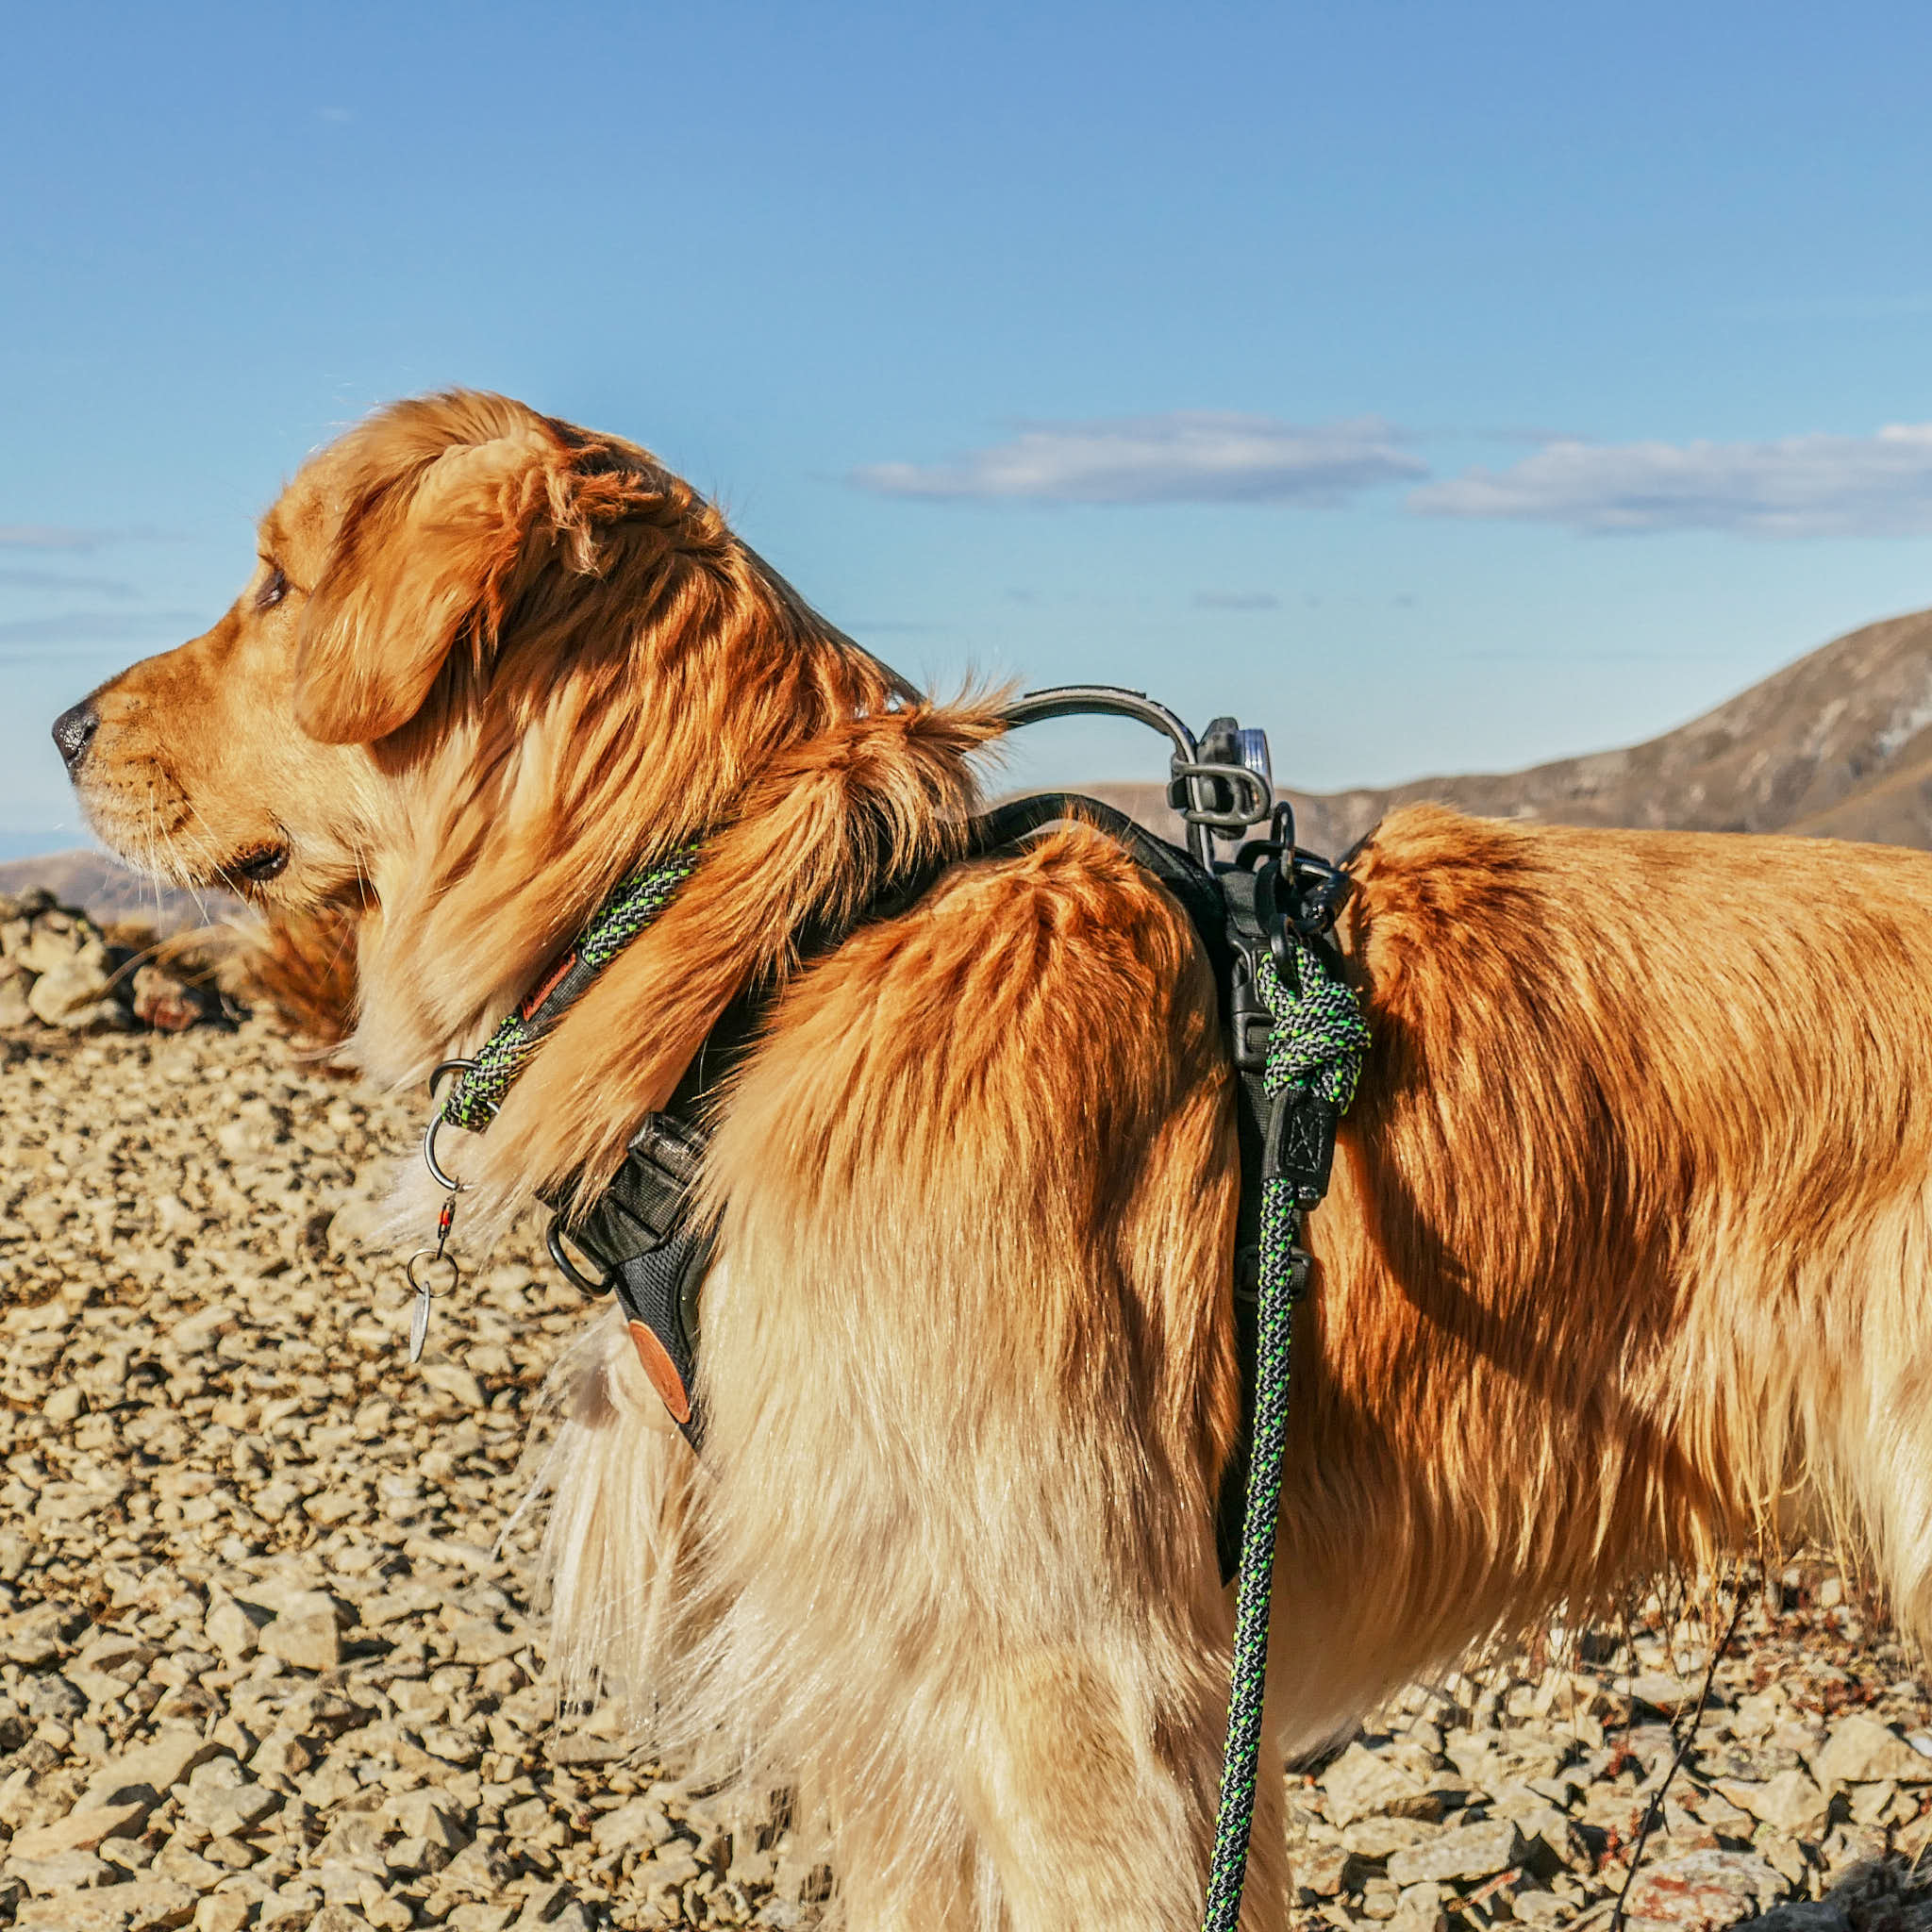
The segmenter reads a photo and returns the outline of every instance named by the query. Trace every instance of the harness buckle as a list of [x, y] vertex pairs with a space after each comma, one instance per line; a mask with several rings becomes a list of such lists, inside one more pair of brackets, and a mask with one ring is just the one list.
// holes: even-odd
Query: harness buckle
[[704, 1150], [704, 1139], [667, 1113], [647, 1114], [629, 1142], [625, 1163], [618, 1178], [625, 1185], [620, 1203], [660, 1244], [682, 1224], [685, 1200], [697, 1178]]
[[1230, 990], [1229, 1021], [1232, 1057], [1236, 1067], [1241, 1074], [1259, 1074], [1265, 1070], [1274, 1019], [1257, 991], [1252, 967], [1245, 956], [1238, 954]]

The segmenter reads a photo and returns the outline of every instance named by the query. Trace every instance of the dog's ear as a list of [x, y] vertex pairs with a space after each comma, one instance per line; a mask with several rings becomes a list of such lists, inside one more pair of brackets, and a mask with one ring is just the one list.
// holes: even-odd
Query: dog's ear
[[482, 659], [525, 575], [550, 550], [552, 499], [568, 458], [547, 424], [533, 416], [487, 440], [451, 443], [398, 466], [373, 459], [348, 498], [331, 554], [304, 612], [296, 666], [294, 708], [297, 724], [313, 739], [332, 742], [374, 742], [406, 724], [421, 708], [451, 650], [465, 634]]

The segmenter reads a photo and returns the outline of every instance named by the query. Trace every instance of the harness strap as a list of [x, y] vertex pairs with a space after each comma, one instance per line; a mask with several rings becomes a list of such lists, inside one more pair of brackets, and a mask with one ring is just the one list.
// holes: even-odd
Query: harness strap
[[[601, 1271], [594, 1280], [581, 1274], [563, 1246], [564, 1230], [554, 1223], [549, 1244], [553, 1259], [587, 1293], [614, 1292], [642, 1366], [691, 1448], [702, 1450], [706, 1424], [695, 1375], [701, 1324], [700, 1290], [712, 1255], [715, 1229], [690, 1212], [689, 1202], [709, 1137], [708, 1119], [714, 1093], [744, 1056], [766, 1016], [773, 993], [766, 985], [741, 992], [715, 1026], [663, 1110], [643, 1118], [608, 1191], [568, 1229], [568, 1240]], [[959, 849], [901, 874], [847, 925], [815, 933], [803, 950], [808, 958], [830, 952], [859, 924], [897, 916], [911, 908], [952, 864], [1009, 850], [1052, 824], [1084, 819], [1122, 843], [1179, 899], [1205, 945], [1217, 957], [1216, 985], [1226, 981], [1218, 958], [1227, 952], [1214, 883], [1191, 860], [1109, 806], [1075, 794], [1051, 793], [1007, 802], [972, 820]], [[514, 1035], [516, 1065], [560, 1014], [589, 945], [582, 941], [535, 999], [524, 1003], [531, 1014]], [[1234, 1574], [1230, 1540], [1239, 1533], [1239, 1484], [1224, 1490], [1218, 1531], [1225, 1581]], [[444, 1111], [458, 1102], [476, 1103], [459, 1090]]]

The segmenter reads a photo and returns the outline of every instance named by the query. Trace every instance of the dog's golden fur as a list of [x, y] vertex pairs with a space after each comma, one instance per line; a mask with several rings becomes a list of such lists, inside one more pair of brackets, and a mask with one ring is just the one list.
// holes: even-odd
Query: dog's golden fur
[[[271, 904], [320, 906], [362, 893], [360, 1054], [394, 1082], [476, 1043], [626, 867], [702, 836], [696, 874], [536, 1056], [490, 1134], [462, 1147], [476, 1214], [498, 1226], [540, 1188], [596, 1185], [744, 978], [774, 972], [784, 990], [722, 1113], [704, 1185], [720, 1234], [704, 1306], [705, 1468], [674, 1434], [616, 1323], [594, 1321], [568, 1364], [548, 1541], [559, 1657], [628, 1690], [670, 1735], [711, 1727], [796, 1772], [832, 1822], [850, 1923], [863, 1928], [1182, 1927], [1195, 1924], [1218, 1773], [1231, 1617], [1212, 1550], [1211, 1506], [1234, 1426], [1231, 1094], [1208, 974], [1176, 906], [1097, 831], [1066, 827], [1014, 856], [957, 865], [917, 906], [799, 969], [791, 946], [808, 920], [862, 904], [897, 862], [948, 850], [976, 796], [971, 760], [1001, 729], [990, 701], [925, 701], [822, 620], [645, 452], [488, 396], [459, 393], [389, 408], [308, 462], [265, 521], [258, 573], [213, 631], [108, 683], [79, 784], [105, 838], [186, 879], [281, 874], [247, 889]], [[1415, 808], [1389, 819], [1357, 859], [1341, 940], [1376, 1041], [1312, 1237], [1317, 1283], [1300, 1320], [1270, 1681], [1271, 1760], [1331, 1736], [1397, 1682], [1637, 1572], [1825, 1524], [1860, 1542], [1912, 1630], [1932, 1629], [1932, 1321], [1925, 1312], [1932, 1017], [1932, 861], [1911, 853], [1797, 841], [1536, 829]], [[1265, 1777], [1243, 1926], [1286, 1923], [1280, 1778]]]

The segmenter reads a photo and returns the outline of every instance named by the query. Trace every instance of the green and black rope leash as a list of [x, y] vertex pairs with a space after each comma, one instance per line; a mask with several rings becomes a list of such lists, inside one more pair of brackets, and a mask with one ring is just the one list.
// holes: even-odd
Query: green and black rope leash
[[575, 999], [625, 945], [656, 919], [695, 866], [700, 849], [692, 843], [625, 877], [599, 908], [568, 955], [548, 973], [536, 993], [520, 1003], [478, 1051], [441, 1107], [441, 1118], [450, 1125], [481, 1132], [492, 1118], [530, 1053]]
[[[1267, 1660], [1271, 1591], [1288, 1422], [1291, 1337], [1295, 1307], [1306, 1289], [1309, 1259], [1297, 1244], [1304, 1210], [1313, 1205], [1290, 1177], [1264, 1173], [1261, 1197], [1255, 1394], [1250, 1464], [1240, 1556], [1227, 1738], [1203, 1923], [1205, 1932], [1237, 1932], [1256, 1803]], [[1311, 943], [1295, 939], [1292, 988], [1265, 952], [1255, 959], [1255, 983], [1272, 1021], [1262, 1086], [1271, 1099], [1291, 1092], [1311, 1093], [1342, 1113], [1353, 1098], [1370, 1037], [1353, 991], [1335, 977]]]

